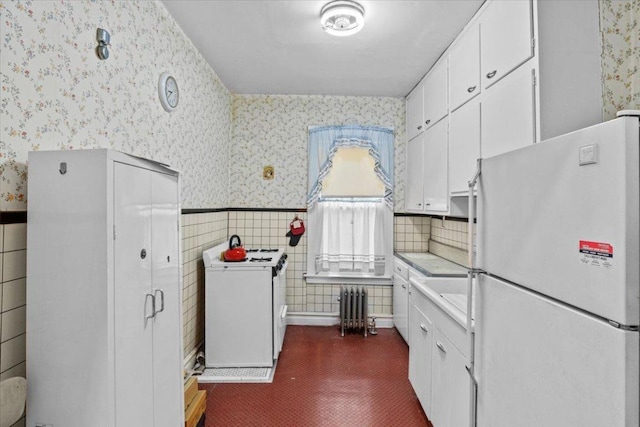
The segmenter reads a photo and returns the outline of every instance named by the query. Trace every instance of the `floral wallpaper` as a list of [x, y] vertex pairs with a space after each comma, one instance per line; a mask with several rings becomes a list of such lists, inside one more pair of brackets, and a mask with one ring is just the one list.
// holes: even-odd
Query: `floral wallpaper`
[[[293, 95], [234, 95], [232, 103], [233, 131], [230, 152], [230, 198], [233, 207], [290, 208], [306, 208], [308, 127], [314, 125], [337, 125], [352, 124], [387, 126], [395, 128], [395, 201], [396, 211], [402, 211], [404, 205], [405, 121], [405, 103], [403, 98], [379, 97], [312, 96]], [[274, 166], [274, 180], [264, 180], [262, 175], [264, 166]]]
[[[27, 202], [27, 153], [32, 150], [111, 148], [169, 164], [182, 172], [182, 198], [184, 208], [219, 208], [228, 206], [228, 157], [231, 123], [230, 109], [231, 97], [226, 88], [159, 1], [50, 1], [0, 0], [0, 84], [0, 210], [25, 210]], [[164, 112], [159, 102], [157, 92], [158, 78], [163, 71], [170, 71], [176, 78], [180, 91], [180, 104], [173, 113]], [[95, 55], [97, 27], [111, 32], [110, 57], [103, 62]]]
[[602, 60], [604, 89], [603, 94], [603, 116], [605, 120], [615, 118], [616, 112], [623, 109], [640, 109], [640, 0], [600, 0], [600, 17], [603, 45], [603, 55]]

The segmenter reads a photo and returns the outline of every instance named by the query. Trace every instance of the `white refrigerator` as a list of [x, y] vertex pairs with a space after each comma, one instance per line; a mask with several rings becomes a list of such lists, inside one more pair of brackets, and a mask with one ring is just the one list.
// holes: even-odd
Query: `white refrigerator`
[[640, 426], [639, 404], [640, 396], [639, 364], [640, 258], [639, 218], [640, 202], [639, 169], [639, 117], [623, 117], [501, 155], [483, 160], [478, 186], [478, 221], [477, 266], [481, 271], [476, 297], [475, 326], [475, 377], [477, 381], [476, 422], [477, 427], [547, 426], [569, 427]]

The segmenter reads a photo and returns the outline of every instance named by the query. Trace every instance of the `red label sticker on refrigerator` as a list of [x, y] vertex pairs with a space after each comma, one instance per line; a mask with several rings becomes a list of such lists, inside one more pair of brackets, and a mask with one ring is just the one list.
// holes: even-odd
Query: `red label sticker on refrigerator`
[[613, 266], [613, 246], [608, 243], [579, 240], [579, 252], [580, 260], [582, 263], [597, 267], [601, 267], [608, 268]]

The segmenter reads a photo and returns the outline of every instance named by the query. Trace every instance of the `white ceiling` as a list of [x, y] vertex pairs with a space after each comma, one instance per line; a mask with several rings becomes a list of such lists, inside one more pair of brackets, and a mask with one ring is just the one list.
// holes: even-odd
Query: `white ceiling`
[[358, 2], [365, 8], [365, 25], [359, 33], [349, 37], [337, 37], [326, 34], [322, 29], [319, 20], [320, 10], [327, 1], [297, 0], [262, 1], [238, 0], [163, 0], [164, 5], [231, 92], [241, 94], [294, 94], [317, 95], [391, 96], [404, 97], [416, 85], [481, 5], [484, 0], [363, 0]]

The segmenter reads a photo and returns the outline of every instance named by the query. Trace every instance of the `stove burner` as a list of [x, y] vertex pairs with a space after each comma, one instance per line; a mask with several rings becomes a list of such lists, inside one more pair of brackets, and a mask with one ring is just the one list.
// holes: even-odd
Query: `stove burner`
[[261, 249], [258, 251], [263, 252], [276, 252], [280, 249]]
[[248, 260], [251, 262], [268, 262], [272, 261], [272, 258], [266, 258], [263, 257], [259, 258], [252, 258]]

